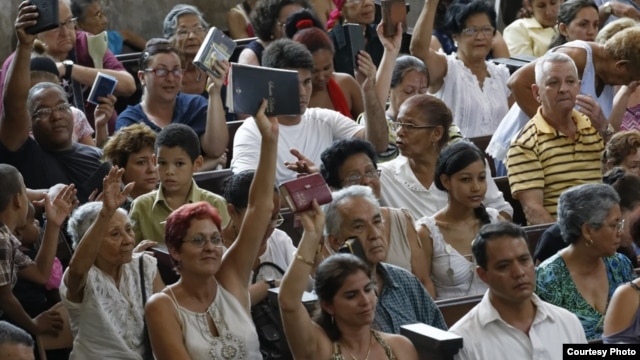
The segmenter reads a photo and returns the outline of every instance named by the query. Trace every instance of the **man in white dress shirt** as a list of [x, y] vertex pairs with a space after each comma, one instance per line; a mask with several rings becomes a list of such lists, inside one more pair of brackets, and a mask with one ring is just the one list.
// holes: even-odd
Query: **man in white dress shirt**
[[580, 322], [575, 315], [564, 309], [543, 301], [534, 293], [536, 282], [534, 266], [526, 241], [526, 235], [520, 226], [507, 222], [499, 222], [484, 226], [472, 244], [472, 250], [478, 266], [476, 270], [479, 276], [489, 287], [481, 302], [455, 324], [450, 331], [463, 337], [463, 347], [455, 358], [460, 359], [563, 359], [563, 343], [587, 343], [586, 337]]

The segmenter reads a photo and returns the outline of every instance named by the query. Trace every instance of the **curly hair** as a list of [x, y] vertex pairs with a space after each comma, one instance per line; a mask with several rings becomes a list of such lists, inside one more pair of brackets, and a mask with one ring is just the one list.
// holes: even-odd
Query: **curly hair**
[[640, 74], [640, 47], [640, 27], [634, 26], [625, 29], [617, 33], [607, 40], [604, 45], [606, 51], [613, 59], [620, 60], [626, 60], [632, 69], [632, 72], [636, 74]]
[[339, 174], [339, 169], [349, 157], [356, 154], [363, 153], [369, 157], [375, 169], [377, 169], [377, 155], [372, 145], [367, 141], [356, 138], [349, 138], [336, 141], [322, 152], [321, 157], [322, 163], [320, 167], [320, 171], [327, 184], [334, 189], [342, 189], [342, 183]]
[[311, 9], [302, 8], [293, 13], [288, 16], [285, 22], [285, 33], [288, 38], [293, 38], [296, 33], [300, 31], [311, 27], [315, 27], [320, 29], [324, 31], [324, 27], [320, 21]]
[[297, 4], [306, 9], [312, 9], [312, 7], [308, 0], [262, 0], [257, 3], [255, 8], [251, 14], [251, 23], [255, 33], [258, 38], [264, 41], [269, 41], [273, 40], [273, 29], [279, 18], [280, 12], [285, 6]]
[[613, 135], [607, 144], [602, 154], [602, 163], [606, 170], [612, 167], [621, 165], [628, 156], [636, 154], [640, 145], [640, 132], [636, 130], [631, 130], [629, 131], [621, 131]]
[[108, 161], [121, 168], [126, 167], [131, 154], [139, 152], [143, 149], [149, 147], [153, 150], [157, 134], [145, 124], [135, 124], [122, 128], [112, 136], [108, 140], [103, 149], [103, 159]]

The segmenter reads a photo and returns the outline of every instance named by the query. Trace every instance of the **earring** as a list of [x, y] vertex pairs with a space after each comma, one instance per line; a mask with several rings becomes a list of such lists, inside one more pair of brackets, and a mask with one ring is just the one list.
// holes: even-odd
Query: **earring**
[[585, 245], [587, 248], [591, 248], [593, 245], [593, 241], [592, 239], [588, 239], [586, 243], [585, 241]]

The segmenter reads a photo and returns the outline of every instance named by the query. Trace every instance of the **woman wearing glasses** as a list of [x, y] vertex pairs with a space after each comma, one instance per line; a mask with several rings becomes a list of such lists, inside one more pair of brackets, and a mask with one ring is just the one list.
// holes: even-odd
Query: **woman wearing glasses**
[[258, 250], [270, 223], [274, 209], [273, 194], [278, 136], [278, 123], [275, 117], [267, 118], [265, 114], [266, 102], [264, 100], [254, 118], [261, 135], [261, 148], [254, 180], [251, 182], [244, 219], [237, 225], [238, 235], [230, 248], [223, 254], [224, 243], [221, 234], [221, 220], [217, 211], [207, 203], [194, 203], [181, 206], [168, 217], [166, 222], [165, 241], [172, 259], [181, 276], [179, 281], [151, 297], [145, 309], [150, 338], [156, 359], [261, 359], [258, 337], [250, 315], [249, 280], [254, 261], [258, 255]]
[[570, 188], [560, 196], [558, 204], [558, 222], [563, 240], [569, 245], [540, 264], [536, 270], [536, 293], [543, 300], [564, 308], [577, 315], [581, 322], [588, 340], [600, 339], [603, 332], [604, 316], [613, 293], [618, 286], [633, 280], [633, 270], [630, 260], [623, 255], [616, 252], [621, 242], [621, 235], [624, 225], [620, 205], [620, 197], [610, 185], [602, 184], [586, 184]]
[[[155, 38], [148, 41], [146, 48], [140, 55], [138, 77], [143, 87], [143, 95], [140, 103], [129, 107], [119, 115], [115, 128], [119, 129], [133, 124], [144, 123], [157, 133], [170, 123], [180, 123], [188, 125], [198, 134], [205, 159], [204, 170], [215, 168], [220, 161], [226, 163], [224, 155], [228, 140], [228, 133], [221, 96], [221, 89], [225, 76], [217, 77], [209, 76], [208, 99], [198, 95], [180, 93], [181, 83], [184, 74], [178, 50], [174, 48], [168, 40]], [[213, 67], [219, 74], [226, 74], [229, 67], [228, 62], [217, 61]]]
[[[296, 249], [291, 239], [284, 231], [277, 229], [285, 220], [280, 213], [280, 195], [277, 187], [274, 187], [272, 196], [274, 205], [271, 215], [271, 220], [262, 237], [257, 257], [253, 263], [252, 269], [253, 273], [250, 289], [252, 306], [265, 299], [270, 288], [279, 287], [280, 281], [293, 259]], [[230, 217], [229, 223], [221, 232], [224, 244], [228, 249], [238, 237], [238, 232], [247, 212], [250, 186], [255, 176], [255, 171], [247, 170], [233, 175], [225, 184], [224, 195]], [[264, 263], [271, 263], [277, 266], [267, 265], [260, 266]]]
[[507, 84], [509, 72], [505, 66], [486, 61], [487, 54], [491, 51], [491, 46], [496, 30], [496, 16], [493, 4], [480, 0], [468, 2], [455, 2], [448, 8], [446, 18], [447, 27], [458, 45], [457, 53], [446, 55], [430, 49], [434, 20], [439, 0], [425, 0], [425, 4], [417, 21], [411, 43], [411, 54], [425, 61], [430, 77], [429, 92], [444, 101], [454, 114], [453, 122], [460, 127], [463, 135], [470, 138], [492, 134], [508, 110], [512, 101]]
[[[448, 197], [447, 193], [437, 188], [434, 182], [437, 161], [441, 151], [448, 143], [450, 138], [452, 119], [451, 112], [444, 102], [430, 95], [421, 94], [412, 96], [402, 103], [396, 117], [396, 122], [392, 123], [392, 127], [396, 134], [396, 143], [400, 152], [400, 156], [391, 161], [381, 164], [382, 171], [380, 179], [381, 185], [380, 199], [383, 206], [387, 206], [407, 209], [416, 220], [426, 216], [431, 216], [448, 205]], [[483, 203], [487, 206], [498, 210], [503, 218], [510, 219], [514, 209], [504, 199], [491, 177], [488, 175], [486, 196]]]

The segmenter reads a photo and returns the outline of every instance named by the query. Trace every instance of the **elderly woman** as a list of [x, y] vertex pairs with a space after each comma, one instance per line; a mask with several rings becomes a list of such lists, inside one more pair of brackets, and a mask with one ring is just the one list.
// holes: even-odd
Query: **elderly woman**
[[372, 271], [362, 260], [351, 254], [337, 254], [325, 259], [318, 267], [316, 274], [315, 291], [319, 298], [320, 312], [316, 320], [312, 320], [300, 299], [306, 286], [307, 279], [314, 264], [313, 260], [323, 234], [324, 220], [323, 212], [314, 199], [313, 210], [301, 215], [304, 232], [296, 254], [296, 258], [287, 271], [281, 285], [279, 299], [285, 334], [294, 358], [305, 359], [344, 359], [348, 358], [379, 359], [418, 359], [417, 353], [410, 341], [403, 336], [379, 332], [373, 329], [372, 325], [376, 311], [376, 287], [372, 279]]
[[[95, 105], [85, 106], [89, 91], [98, 73], [103, 72], [115, 77], [118, 81], [115, 90], [116, 95], [130, 96], [136, 91], [134, 79], [124, 68], [111, 52], [107, 50], [103, 57], [101, 64], [95, 64], [89, 54], [87, 43], [87, 33], [75, 30], [75, 20], [70, 9], [69, 0], [59, 0], [59, 27], [38, 34], [38, 39], [45, 44], [46, 53], [56, 61], [61, 78], [70, 83], [67, 92], [70, 103], [85, 112], [89, 121], [93, 126]], [[13, 54], [5, 60], [0, 77], [0, 96], [3, 90], [7, 71], [13, 59]], [[109, 121], [109, 131], [113, 133], [116, 115], [114, 111], [112, 118]], [[36, 11], [35, 5], [32, 11]]]
[[[68, 267], [64, 274], [60, 290], [61, 298], [70, 315], [71, 325], [75, 337], [70, 359], [112, 358], [140, 360], [149, 349], [145, 349], [143, 334], [145, 293], [149, 295], [162, 289], [164, 285], [158, 273], [155, 258], [142, 253], [134, 253], [134, 238], [131, 223], [125, 211], [119, 207], [126, 199], [133, 187], [131, 182], [121, 191], [121, 181], [124, 170], [113, 167], [104, 180], [103, 202], [90, 202], [78, 208], [70, 217], [67, 229], [72, 238], [75, 251]], [[139, 245], [137, 250], [142, 250], [154, 244], [145, 240]]]
[[577, 40], [590, 41], [595, 41], [599, 28], [599, 18], [598, 7], [593, 0], [565, 0], [560, 6], [557, 17], [557, 30], [555, 35], [549, 45], [550, 49], [571, 41]]
[[588, 340], [600, 339], [602, 335], [604, 315], [614, 290], [620, 285], [633, 280], [633, 270], [629, 259], [615, 252], [621, 242], [620, 236], [624, 227], [624, 223], [619, 203], [621, 199], [611, 186], [603, 184], [586, 184], [570, 188], [560, 196], [558, 207], [558, 221], [563, 239], [569, 245], [540, 264], [537, 270], [536, 292], [541, 299], [566, 309], [577, 315], [581, 322]]
[[151, 341], [156, 359], [262, 359], [257, 334], [251, 318], [249, 288], [251, 271], [274, 210], [273, 194], [278, 136], [277, 118], [267, 118], [265, 114], [266, 102], [264, 100], [254, 118], [262, 136], [261, 148], [255, 178], [250, 187], [247, 207], [244, 218], [239, 226], [237, 238], [223, 256], [223, 246], [221, 220], [218, 212], [207, 203], [194, 203], [184, 205], [170, 215], [166, 223], [165, 241], [171, 256], [181, 276], [179, 281], [151, 298], [145, 309]]
[[542, 56], [548, 49], [551, 41], [555, 34], [555, 26], [558, 19], [558, 12], [562, 0], [525, 0], [523, 6], [532, 8], [532, 16], [516, 20], [510, 24], [504, 29], [503, 34], [506, 43], [509, 49], [510, 55], [526, 55], [536, 57]]
[[[156, 133], [147, 126], [143, 124], [134, 124], [121, 129], [110, 138], [103, 150], [103, 155], [104, 159], [124, 170], [122, 181], [126, 184], [133, 182], [134, 184], [126, 204], [130, 206], [131, 201], [139, 196], [147, 193], [155, 189], [158, 181], [158, 177], [154, 155], [154, 146], [156, 137]], [[124, 208], [128, 210], [128, 206]]]
[[460, 127], [463, 135], [467, 137], [476, 137], [492, 134], [508, 110], [512, 100], [506, 84], [510, 73], [506, 67], [486, 61], [496, 29], [496, 15], [493, 4], [480, 0], [475, 0], [468, 3], [456, 2], [447, 9], [447, 26], [458, 44], [457, 53], [448, 55], [430, 49], [431, 34], [433, 29], [434, 19], [439, 0], [427, 0], [418, 19], [411, 42], [411, 54], [423, 60], [427, 67], [430, 77], [429, 92], [444, 101], [454, 114], [453, 123]]
[[[143, 87], [143, 95], [140, 103], [129, 107], [119, 115], [116, 126], [118, 130], [132, 124], [143, 123], [150, 127], [153, 131], [158, 132], [171, 123], [181, 123], [190, 126], [199, 136], [203, 154], [207, 159], [204, 169], [214, 168], [220, 163], [226, 164], [225, 150], [228, 142], [228, 133], [221, 96], [221, 89], [225, 76], [216, 77], [209, 75], [208, 99], [198, 95], [181, 93], [181, 82], [184, 73], [181, 65], [180, 52], [170, 44], [168, 40], [155, 38], [148, 41], [145, 51], [140, 54], [138, 77]], [[213, 67], [219, 74], [226, 74], [229, 67], [228, 61], [217, 61]]]
[[[397, 143], [401, 156], [391, 161], [381, 164], [382, 171], [380, 176], [381, 188], [380, 197], [382, 205], [407, 209], [415, 219], [433, 215], [448, 204], [448, 197], [447, 193], [436, 188], [434, 184], [434, 179], [437, 160], [441, 151], [448, 142], [449, 136], [448, 130], [452, 122], [451, 112], [441, 100], [429, 95], [415, 95], [404, 102], [400, 108], [397, 117], [397, 122], [393, 123], [397, 138]], [[514, 209], [503, 198], [491, 177], [487, 181], [487, 192], [483, 203], [487, 206], [498, 210], [503, 218], [510, 219]]]
[[603, 173], [611, 170], [615, 167], [620, 167], [626, 172], [640, 177], [640, 132], [637, 130], [632, 130], [630, 131], [622, 131], [614, 134], [608, 142], [602, 155], [603, 169]]

